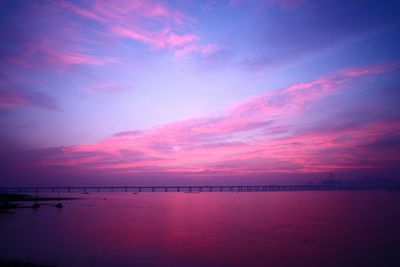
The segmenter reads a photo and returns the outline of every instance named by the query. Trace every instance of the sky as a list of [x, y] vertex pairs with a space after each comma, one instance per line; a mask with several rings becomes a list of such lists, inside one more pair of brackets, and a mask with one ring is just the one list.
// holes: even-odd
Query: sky
[[183, 1], [109, 0], [69, 1], [65, 0], [9, 1], [0, 0], [0, 185], [70, 185], [219, 184], [300, 183], [325, 179], [331, 171], [339, 180], [368, 176], [400, 179], [400, 4], [396, 1], [233, 0], [227, 1]]

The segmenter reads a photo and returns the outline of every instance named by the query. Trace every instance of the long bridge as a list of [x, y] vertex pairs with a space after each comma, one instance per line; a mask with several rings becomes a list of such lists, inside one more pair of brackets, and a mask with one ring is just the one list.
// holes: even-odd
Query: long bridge
[[393, 190], [397, 191], [400, 190], [400, 186], [394, 187], [354, 187], [326, 184], [302, 184], [300, 185], [192, 185], [164, 186], [56, 186], [34, 187], [0, 187], [0, 192], [5, 193], [28, 193], [53, 192], [78, 193], [101, 192], [131, 192], [135, 193], [144, 192], [184, 192], [188, 193], [203, 192], [270, 192], [293, 191], [310, 191], [355, 190]]

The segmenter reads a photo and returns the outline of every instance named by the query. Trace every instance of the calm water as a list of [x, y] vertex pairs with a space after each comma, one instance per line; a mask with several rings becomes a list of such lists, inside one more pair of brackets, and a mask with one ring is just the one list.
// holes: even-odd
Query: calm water
[[241, 266], [400, 266], [400, 192], [365, 192], [288, 192], [232, 193], [92, 193], [88, 195], [77, 195], [83, 199], [72, 201], [64, 201], [64, 207], [61, 211], [49, 206], [36, 210], [22, 209], [10, 214], [0, 214], [0, 258], [33, 261], [61, 266]]

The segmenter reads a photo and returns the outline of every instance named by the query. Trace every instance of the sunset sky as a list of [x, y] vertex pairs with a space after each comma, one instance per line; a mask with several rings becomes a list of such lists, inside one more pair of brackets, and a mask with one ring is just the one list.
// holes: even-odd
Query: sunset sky
[[151, 184], [204, 183], [227, 184], [304, 182], [324, 179], [330, 171], [344, 179], [368, 176], [400, 179], [400, 4], [396, 1], [315, 1], [309, 0], [153, 1], [129, 0], [52, 1], [0, 1], [0, 185], [111, 184]]

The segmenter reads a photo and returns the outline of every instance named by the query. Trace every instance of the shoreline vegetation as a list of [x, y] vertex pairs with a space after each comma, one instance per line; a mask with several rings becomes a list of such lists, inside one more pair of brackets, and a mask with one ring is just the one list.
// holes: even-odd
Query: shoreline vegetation
[[[2, 212], [12, 210], [18, 208], [32, 208], [32, 206], [31, 206], [22, 205], [22, 203], [27, 202], [31, 202], [38, 203], [36, 202], [54, 201], [73, 200], [77, 198], [64, 197], [60, 198], [56, 197], [40, 196], [34, 196], [25, 194], [5, 193], [0, 193], [0, 212]], [[2, 267], [3, 262], [0, 261], [0, 267]], [[15, 265], [11, 265], [9, 266], [13, 266]], [[24, 266], [26, 265], [22, 265], [20, 266]]]
[[36, 263], [28, 262], [24, 262], [16, 260], [11, 260], [5, 261], [7, 260], [1, 260], [0, 258], [0, 267], [57, 267], [54, 265], [45, 265]]

